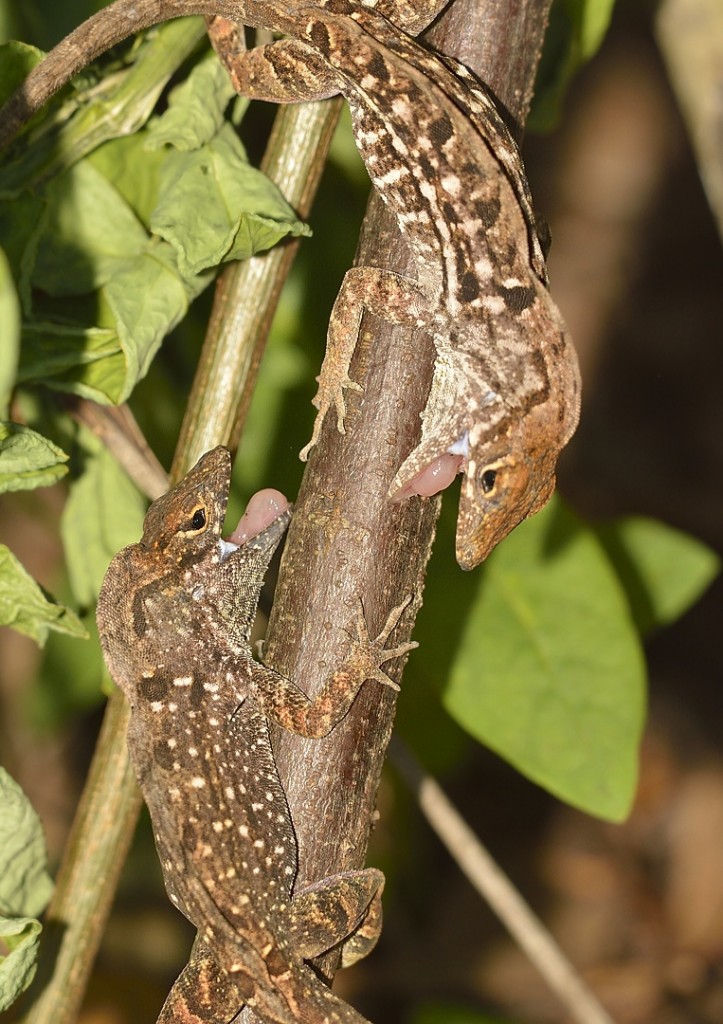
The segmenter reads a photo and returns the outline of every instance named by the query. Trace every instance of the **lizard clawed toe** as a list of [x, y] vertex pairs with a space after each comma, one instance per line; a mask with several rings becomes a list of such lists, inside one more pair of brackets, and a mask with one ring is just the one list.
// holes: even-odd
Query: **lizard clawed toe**
[[391, 610], [380, 633], [373, 639], [369, 634], [362, 602], [359, 598], [356, 614], [356, 637], [352, 637], [354, 648], [354, 657], [365, 663], [366, 678], [375, 680], [395, 691], [399, 691], [400, 687], [382, 670], [381, 665], [398, 657], [403, 656], [419, 646], [416, 641], [409, 641], [392, 648], [385, 647], [385, 643], [398, 623], [403, 612], [412, 600], [412, 595], [408, 594], [402, 603]]
[[336, 409], [337, 429], [340, 434], [345, 434], [346, 403], [344, 397], [344, 389], [355, 391], [362, 394], [364, 387], [345, 375], [341, 380], [328, 383], [322, 380], [323, 372], [317, 379], [320, 387], [311, 403], [319, 410], [315, 419], [311, 439], [299, 454], [300, 461], [307, 461], [310, 451], [318, 442], [324, 421], [332, 406]]

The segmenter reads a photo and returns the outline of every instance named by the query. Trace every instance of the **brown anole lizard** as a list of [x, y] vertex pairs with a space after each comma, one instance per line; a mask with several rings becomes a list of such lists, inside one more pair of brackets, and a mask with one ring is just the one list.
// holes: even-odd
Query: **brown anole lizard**
[[349, 613], [355, 628], [350, 655], [312, 701], [291, 681], [251, 657], [249, 634], [266, 568], [290, 518], [286, 510], [259, 534], [239, 546], [221, 538], [230, 480], [230, 455], [225, 448], [208, 452], [181, 482], [149, 508], [140, 542], [122, 550], [110, 564], [99, 597], [97, 615], [105, 662], [132, 705], [128, 741], [135, 772], [149, 808], [166, 887], [172, 901], [198, 929], [193, 955], [167, 999], [159, 1020], [179, 1024], [230, 1020], [246, 1003], [268, 1024], [293, 1024], [300, 1021], [363, 1024], [362, 1016], [332, 995], [303, 961], [341, 944], [343, 964], [353, 962], [374, 946], [380, 925], [381, 872], [373, 869], [340, 873], [298, 892], [293, 890], [297, 867], [295, 836], [269, 741], [268, 721], [311, 738], [327, 734], [347, 712], [365, 678], [397, 688], [380, 666], [417, 645], [384, 646], [407, 602], [392, 610], [379, 637], [370, 639], [361, 609]]
[[343, 94], [351, 109], [356, 142], [375, 188], [394, 214], [416, 260], [417, 274], [413, 280], [370, 267], [349, 270], [332, 312], [325, 359], [315, 402], [319, 410], [309, 448], [317, 441], [326, 412], [335, 407], [339, 430], [344, 430], [344, 389], [359, 387], [347, 376], [362, 308], [393, 322], [407, 323], [432, 335], [437, 354], [431, 391], [422, 416], [421, 440], [399, 469], [389, 493], [392, 498], [431, 492], [429, 467], [444, 466], [443, 479], [448, 482], [459, 468], [464, 473], [457, 530], [456, 555], [461, 566], [472, 569], [523, 519], [543, 507], [553, 492], [557, 457], [573, 433], [579, 417], [580, 385], [576, 354], [551, 294], [518, 149], [483, 84], [459, 63], [427, 52], [399, 27], [419, 31], [445, 3], [423, 0], [416, 4], [394, 0], [146, 0], [118, 0], [67, 37], [28, 77], [22, 94], [0, 116], [7, 128], [17, 127], [18, 111], [32, 111], [91, 59], [132, 32], [181, 14], [200, 13], [283, 31], [292, 37], [243, 54], [227, 52], [223, 22], [211, 28], [236, 87], [246, 95], [285, 102]]

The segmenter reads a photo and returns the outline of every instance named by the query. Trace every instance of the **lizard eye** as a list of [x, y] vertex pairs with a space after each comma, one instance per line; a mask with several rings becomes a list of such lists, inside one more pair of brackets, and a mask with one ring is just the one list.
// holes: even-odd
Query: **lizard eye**
[[203, 507], [199, 507], [193, 514], [190, 524], [191, 529], [194, 531], [199, 532], [205, 528], [207, 520], [205, 510]]
[[496, 481], [497, 474], [496, 470], [488, 469], [483, 471], [480, 477], [480, 484], [484, 494], [489, 494], [494, 489]]

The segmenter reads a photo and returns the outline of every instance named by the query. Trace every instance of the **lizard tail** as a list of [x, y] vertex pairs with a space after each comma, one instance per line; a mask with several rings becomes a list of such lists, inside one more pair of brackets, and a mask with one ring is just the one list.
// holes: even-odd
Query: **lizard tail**
[[306, 966], [302, 974], [303, 991], [296, 993], [297, 1016], [299, 1024], [370, 1024], [370, 1022], [347, 1003], [335, 996]]
[[124, 0], [117, 0], [86, 20], [54, 47], [33, 70], [0, 110], [0, 147], [10, 142], [29, 119], [57, 92], [79, 72], [112, 47], [142, 30], [177, 17], [191, 15], [220, 16], [254, 26], [283, 31], [293, 31], [293, 4], [280, 4], [273, 0], [135, 0], [132, 4]]
[[239, 973], [231, 975], [220, 966], [215, 956], [202, 940], [197, 939], [188, 963], [174, 984], [161, 1010], [157, 1024], [220, 1024], [234, 1020], [243, 1006], [248, 1004], [258, 1018], [268, 1024], [371, 1024], [368, 1020], [332, 993], [309, 968], [288, 965], [289, 969], [277, 977], [273, 986], [255, 984], [249, 975]]

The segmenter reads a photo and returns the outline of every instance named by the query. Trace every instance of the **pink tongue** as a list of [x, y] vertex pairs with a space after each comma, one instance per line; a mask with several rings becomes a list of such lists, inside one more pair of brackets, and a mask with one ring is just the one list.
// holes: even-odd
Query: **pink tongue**
[[232, 544], [241, 545], [261, 532], [289, 507], [289, 502], [280, 491], [271, 488], [261, 490], [252, 496], [245, 511], [233, 533], [227, 538]]
[[428, 497], [438, 493], [450, 485], [457, 474], [461, 471], [464, 460], [463, 456], [445, 453], [429, 465], [410, 481], [402, 491], [397, 494], [395, 500], [400, 501], [415, 495]]

